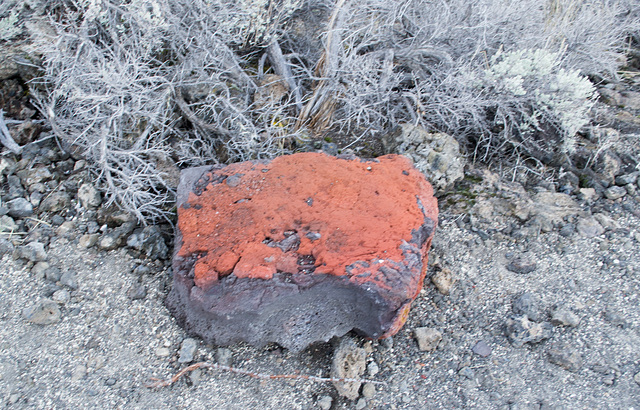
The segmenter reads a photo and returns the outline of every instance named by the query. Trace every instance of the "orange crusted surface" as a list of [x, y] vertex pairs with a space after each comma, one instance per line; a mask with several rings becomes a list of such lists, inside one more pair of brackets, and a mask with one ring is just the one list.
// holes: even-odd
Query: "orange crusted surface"
[[[412, 239], [412, 230], [419, 229], [426, 215], [437, 222], [437, 205], [431, 186], [407, 158], [397, 155], [382, 156], [375, 161], [345, 160], [317, 153], [302, 153], [277, 158], [266, 164], [248, 162], [233, 164], [212, 173], [209, 179], [223, 181], [216, 184], [208, 184], [199, 196], [191, 192], [186, 203], [178, 209], [178, 226], [182, 236], [182, 244], [177, 256], [201, 255], [195, 266], [195, 284], [201, 288], [210, 287], [221, 277], [232, 274], [241, 277], [269, 279], [277, 272], [299, 273], [300, 259], [307, 257], [315, 267], [312, 272], [336, 275], [356, 275], [358, 270], [350, 272], [345, 268], [356, 261], [379, 261], [386, 263], [402, 263], [403, 253], [399, 246]], [[267, 244], [284, 240], [293, 233], [300, 237], [296, 251], [288, 251]], [[419, 290], [425, 270], [414, 277]], [[382, 280], [373, 276], [357, 282]], [[430, 239], [423, 247], [423, 256], [430, 245]], [[424, 209], [424, 215], [419, 206], [418, 198]]]

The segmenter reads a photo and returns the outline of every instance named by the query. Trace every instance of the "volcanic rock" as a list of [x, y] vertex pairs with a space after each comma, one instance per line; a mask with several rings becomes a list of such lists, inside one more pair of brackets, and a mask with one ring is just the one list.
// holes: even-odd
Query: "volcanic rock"
[[264, 161], [243, 162], [227, 166], [199, 167], [183, 171], [178, 191], [178, 224], [173, 261], [174, 282], [166, 304], [185, 329], [212, 343], [225, 346], [241, 340], [260, 347], [272, 341], [296, 352], [317, 341], [325, 341], [353, 330], [372, 338], [383, 338], [395, 334], [404, 324], [411, 304], [421, 289], [426, 271], [426, 259], [437, 221], [437, 204], [431, 186], [405, 156], [387, 155], [374, 160], [364, 160], [354, 157], [333, 157], [318, 153], [301, 153]]

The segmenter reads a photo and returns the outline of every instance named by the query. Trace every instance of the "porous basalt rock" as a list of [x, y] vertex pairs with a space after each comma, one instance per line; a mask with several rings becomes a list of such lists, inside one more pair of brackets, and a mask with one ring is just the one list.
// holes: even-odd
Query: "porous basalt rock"
[[318, 153], [301, 153], [264, 161], [243, 162], [227, 166], [199, 167], [183, 171], [178, 191], [178, 225], [173, 262], [174, 280], [166, 305], [186, 329], [215, 344], [224, 346], [241, 340], [260, 347], [270, 341], [297, 352], [311, 343], [343, 335], [353, 329], [370, 338], [382, 338], [395, 334], [405, 322], [411, 303], [420, 292], [426, 271], [426, 258], [437, 221], [437, 205], [431, 186], [406, 157], [389, 154], [374, 160], [330, 156]]

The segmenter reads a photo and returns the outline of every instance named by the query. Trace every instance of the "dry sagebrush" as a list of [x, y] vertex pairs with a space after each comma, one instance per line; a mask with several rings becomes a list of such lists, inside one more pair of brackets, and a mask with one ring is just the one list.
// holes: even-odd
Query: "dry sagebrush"
[[57, 136], [83, 151], [94, 163], [97, 180], [113, 201], [147, 221], [169, 215], [173, 193], [159, 164], [168, 162], [189, 165], [273, 157], [296, 149], [303, 141], [339, 131], [353, 139], [378, 135], [409, 121], [431, 130], [448, 132], [470, 147], [477, 158], [488, 160], [497, 155], [526, 155], [546, 161], [572, 150], [574, 134], [589, 120], [588, 112], [593, 100], [593, 86], [585, 76], [614, 77], [626, 34], [632, 32], [639, 7], [632, 2], [608, 0], [525, 0], [515, 1], [493, 0], [337, 0], [245, 0], [237, 2], [221, 0], [57, 0], [42, 9], [48, 26], [34, 34], [37, 49], [43, 54], [44, 75], [32, 88], [42, 111], [47, 116]]

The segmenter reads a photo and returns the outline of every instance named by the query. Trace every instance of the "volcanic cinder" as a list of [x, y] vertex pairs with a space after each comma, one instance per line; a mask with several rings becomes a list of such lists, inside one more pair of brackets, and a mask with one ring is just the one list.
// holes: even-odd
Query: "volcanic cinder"
[[211, 343], [224, 346], [241, 340], [260, 347], [271, 341], [297, 352], [317, 341], [325, 341], [353, 330], [371, 338], [383, 338], [395, 334], [405, 322], [412, 302], [420, 292], [426, 271], [427, 254], [437, 222], [437, 203], [431, 186], [406, 157], [388, 154], [371, 161], [352, 157], [334, 157], [319, 153], [301, 153], [277, 158], [271, 161], [252, 161], [223, 166], [198, 167], [183, 171], [178, 191], [178, 224], [173, 262], [174, 281], [166, 303], [181, 325]]

